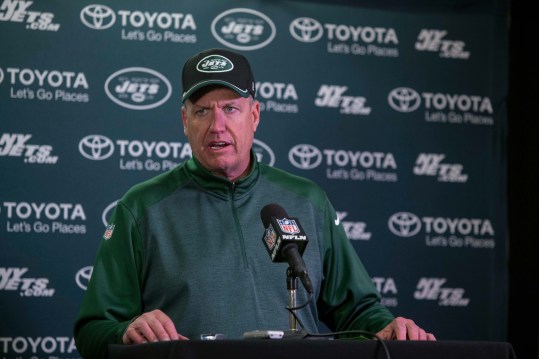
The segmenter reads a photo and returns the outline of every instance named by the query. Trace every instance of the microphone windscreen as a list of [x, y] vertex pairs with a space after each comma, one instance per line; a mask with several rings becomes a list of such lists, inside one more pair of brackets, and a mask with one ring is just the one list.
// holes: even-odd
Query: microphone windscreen
[[260, 216], [264, 226], [266, 228], [270, 225], [271, 219], [271, 217], [284, 218], [288, 218], [288, 214], [287, 213], [280, 205], [274, 203], [266, 205], [262, 208]]

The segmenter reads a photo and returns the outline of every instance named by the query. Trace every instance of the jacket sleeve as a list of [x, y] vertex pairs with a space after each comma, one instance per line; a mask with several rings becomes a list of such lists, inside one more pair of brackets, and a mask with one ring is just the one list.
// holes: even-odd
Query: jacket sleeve
[[379, 302], [381, 298], [361, 261], [346, 235], [343, 225], [337, 219], [337, 215], [330, 202], [326, 201], [325, 220], [323, 226], [323, 263], [324, 277], [318, 302], [319, 317], [332, 331], [359, 330], [365, 331], [375, 334], [383, 328], [394, 319], [393, 314]]
[[108, 344], [117, 344], [122, 343], [122, 336], [131, 320], [142, 313], [142, 304], [140, 284], [140, 277], [142, 252], [141, 237], [134, 217], [126, 206], [119, 201], [110, 221], [97, 253], [90, 281], [79, 312], [74, 325], [74, 337], [77, 348], [82, 357], [88, 359], [103, 358], [107, 350]]

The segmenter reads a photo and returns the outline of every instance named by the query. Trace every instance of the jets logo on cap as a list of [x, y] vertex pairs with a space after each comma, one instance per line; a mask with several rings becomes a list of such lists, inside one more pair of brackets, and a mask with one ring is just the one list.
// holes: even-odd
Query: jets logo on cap
[[209, 55], [198, 62], [196, 67], [198, 71], [203, 72], [227, 72], [233, 70], [234, 66], [232, 62], [227, 58], [223, 56], [219, 55]]

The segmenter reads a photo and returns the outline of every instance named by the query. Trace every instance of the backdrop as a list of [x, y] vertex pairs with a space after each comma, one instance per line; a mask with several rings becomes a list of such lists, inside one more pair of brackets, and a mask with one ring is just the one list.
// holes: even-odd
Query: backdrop
[[440, 340], [506, 340], [507, 288], [506, 112], [508, 53], [508, 0], [434, 2], [426, 0], [382, 6], [370, 1], [357, 1], [355, 6], [303, 1], [100, 1], [46, 1], [0, 0], [0, 350], [3, 358], [78, 358], [72, 335], [72, 325], [87, 284], [98, 245], [115, 202], [130, 186], [170, 169], [192, 155], [181, 128], [180, 75], [183, 62], [195, 52], [214, 46], [242, 51], [253, 65], [263, 115], [253, 146], [260, 160], [316, 181], [327, 191], [351, 240], [388, 307], [396, 314], [407, 316], [434, 332]]

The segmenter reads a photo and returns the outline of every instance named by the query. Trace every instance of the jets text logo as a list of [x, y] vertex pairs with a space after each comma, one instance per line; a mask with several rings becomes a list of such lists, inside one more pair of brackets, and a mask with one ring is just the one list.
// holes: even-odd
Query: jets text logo
[[441, 163], [445, 159], [445, 154], [424, 153], [420, 153], [416, 160], [415, 166], [413, 169], [413, 174], [420, 176], [429, 176], [436, 177], [439, 182], [466, 183], [469, 175], [461, 173], [464, 167], [460, 164]]
[[416, 286], [416, 290], [414, 293], [414, 298], [418, 300], [424, 300], [437, 301], [439, 306], [465, 307], [468, 306], [470, 299], [464, 297], [465, 291], [463, 288], [454, 288], [442, 286], [446, 283], [447, 279], [443, 278], [421, 278]]
[[28, 142], [32, 136], [31, 134], [17, 134], [3, 133], [0, 138], [0, 157], [14, 157], [23, 158], [24, 163], [35, 164], [56, 164], [58, 160], [58, 156], [52, 156], [53, 147], [49, 145], [41, 145], [29, 143]]
[[10, 291], [19, 292], [21, 297], [52, 297], [56, 289], [48, 288], [49, 282], [49, 278], [35, 278], [24, 276], [28, 272], [28, 268], [8, 267], [0, 267], [0, 291]]
[[447, 30], [427, 29], [422, 29], [419, 34], [415, 46], [416, 50], [421, 51], [426, 51], [438, 53], [440, 57], [444, 58], [461, 59], [467, 60], [470, 56], [470, 52], [464, 50], [466, 45], [465, 42], [456, 40], [448, 40], [443, 38], [447, 35]]
[[[4, 0], [0, 6], [0, 21], [8, 21], [25, 25], [26, 29], [33, 30], [57, 32], [60, 28], [60, 24], [53, 22], [54, 14], [49, 12], [42, 12], [34, 8], [30, 8], [35, 1], [26, 1], [20, 0], [16, 1], [12, 0]], [[48, 2], [42, 2], [46, 4]]]
[[371, 111], [371, 108], [366, 106], [366, 98], [361, 96], [352, 96], [343, 94], [348, 90], [348, 86], [326, 85], [322, 85], [318, 91], [317, 96], [318, 96], [315, 100], [315, 105], [319, 107], [338, 108], [341, 114], [362, 115], [369, 115]]

